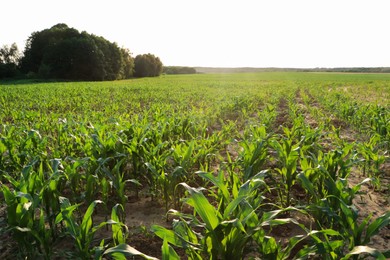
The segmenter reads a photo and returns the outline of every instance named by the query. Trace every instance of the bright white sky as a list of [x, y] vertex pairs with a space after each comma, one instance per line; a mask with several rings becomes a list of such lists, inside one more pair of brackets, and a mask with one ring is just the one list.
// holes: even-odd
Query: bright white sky
[[69, 0], [65, 1], [51, 0], [6, 0], [1, 2], [0, 27], [0, 45], [16, 42], [20, 49], [24, 48], [26, 39], [35, 31], [40, 31], [59, 23], [65, 23], [71, 27], [101, 36], [131, 50], [134, 55], [146, 53], [152, 53], [160, 57], [165, 65], [232, 67], [359, 67], [390, 66], [390, 0], [384, 0], [243, 0], [230, 1], [226, 0], [112, 0], [108, 1], [92, 0]]

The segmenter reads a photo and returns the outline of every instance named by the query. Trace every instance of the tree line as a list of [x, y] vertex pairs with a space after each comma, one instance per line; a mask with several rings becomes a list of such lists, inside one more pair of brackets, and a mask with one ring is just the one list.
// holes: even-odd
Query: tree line
[[164, 66], [163, 69], [163, 73], [168, 74], [195, 74], [197, 73], [196, 69], [192, 67], [178, 66]]
[[35, 78], [42, 78], [76, 80], [90, 80], [94, 81], [127, 79], [133, 77], [148, 77], [159, 76], [163, 70], [163, 65], [160, 59], [154, 55], [149, 53], [132, 57], [131, 53], [128, 49], [119, 47], [116, 43], [111, 42], [102, 37], [87, 33], [86, 31], [80, 32], [74, 28], [70, 28], [65, 24], [58, 24], [48, 29], [32, 33], [28, 39], [23, 53], [20, 53], [15, 43], [10, 46], [5, 45], [0, 50], [0, 78], [24, 77]]

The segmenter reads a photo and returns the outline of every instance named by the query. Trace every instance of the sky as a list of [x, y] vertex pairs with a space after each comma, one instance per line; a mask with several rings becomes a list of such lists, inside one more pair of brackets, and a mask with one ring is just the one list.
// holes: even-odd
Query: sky
[[112, 0], [108, 1], [94, 0], [69, 0], [65, 1], [53, 0], [5, 0], [1, 3], [0, 26], [0, 45], [16, 43], [21, 50], [31, 33], [49, 28], [58, 23], [64, 23], [78, 30], [98, 35], [129, 49], [134, 55], [152, 53], [159, 57], [166, 66], [243, 67], [292, 67], [296, 68], [335, 67], [390, 67], [390, 36], [389, 32], [390, 18], [390, 1], [384, 0], [244, 0], [237, 1], [223, 0]]

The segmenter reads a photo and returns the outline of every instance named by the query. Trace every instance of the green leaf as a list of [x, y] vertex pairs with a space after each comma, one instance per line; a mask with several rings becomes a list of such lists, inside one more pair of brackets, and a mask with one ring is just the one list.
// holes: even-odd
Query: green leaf
[[116, 204], [112, 209], [111, 215], [111, 219], [118, 223], [106, 223], [112, 225], [112, 233], [115, 245], [118, 244], [125, 243], [126, 238], [126, 234], [123, 233], [122, 226], [126, 227], [126, 231], [127, 229], [127, 227], [120, 222], [120, 219], [118, 214], [119, 208], [121, 208], [123, 212], [125, 210], [121, 204]]
[[174, 231], [167, 229], [161, 226], [155, 225], [154, 224], [151, 228], [151, 231], [156, 234], [160, 238], [165, 240], [171, 244], [179, 247], [183, 247], [183, 241], [177, 236], [176, 235]]
[[15, 197], [14, 193], [10, 191], [10, 190], [6, 185], [2, 185], [3, 196], [4, 196], [6, 204], [9, 206], [13, 204], [15, 200], [16, 197]]
[[99, 200], [96, 200], [92, 202], [85, 213], [81, 224], [80, 227], [82, 233], [84, 238], [88, 238], [88, 234], [91, 230], [92, 224], [92, 216], [94, 209], [98, 203], [103, 203], [103, 202]]
[[303, 172], [302, 172], [298, 174], [297, 177], [301, 182], [302, 185], [309, 193], [311, 195], [315, 198], [317, 199], [318, 195], [317, 196], [318, 192], [316, 192], [312, 182], [309, 180]]
[[212, 230], [213, 230], [218, 226], [219, 222], [218, 216], [219, 214], [216, 209], [212, 206], [203, 194], [197, 189], [191, 187], [185, 183], [179, 183], [184, 187], [185, 187], [190, 194], [191, 196], [190, 200], [187, 201], [188, 204], [194, 207], [196, 211], [204, 222], [205, 222], [207, 229]]
[[112, 247], [108, 249], [104, 252], [104, 255], [109, 255], [113, 257], [115, 258], [113, 259], [124, 259], [122, 258], [116, 258], [115, 255], [117, 254], [123, 256], [127, 256], [131, 257], [136, 256], [140, 256], [146, 259], [151, 260], [158, 260], [158, 258], [153, 257], [149, 256], [126, 244], [119, 244], [118, 246]]
[[291, 223], [295, 223], [293, 224], [299, 225], [299, 224], [295, 219], [291, 218], [285, 218], [281, 219], [271, 219], [267, 221], [262, 222], [261, 225], [262, 226], [268, 226], [268, 225], [272, 227], [273, 226], [281, 225]]
[[367, 246], [356, 246], [346, 255], [345, 259], [348, 259], [350, 256], [364, 254], [368, 254], [374, 257], [379, 260], [384, 260], [386, 259], [384, 255], [378, 250]]
[[163, 240], [162, 251], [162, 260], [180, 260], [180, 258], [175, 251], [168, 243], [167, 239], [165, 239]]
[[370, 238], [378, 233], [380, 229], [388, 225], [390, 221], [390, 211], [385, 214], [379, 217], [375, 220], [367, 227], [364, 243], [368, 243], [370, 240]]
[[[215, 177], [213, 174], [204, 172], [196, 172], [196, 173], [207, 180], [211, 181], [222, 193], [225, 200], [228, 201], [229, 201], [230, 196], [229, 193], [228, 188], [223, 179]], [[221, 171], [220, 175], [224, 174]]]
[[246, 199], [247, 199], [247, 196], [239, 196], [229, 203], [224, 212], [224, 217], [225, 219], [229, 218], [230, 214], [235, 210], [240, 203]]
[[192, 155], [194, 147], [194, 141], [192, 141], [189, 145], [185, 154], [184, 153], [183, 162], [188, 163], [188, 162], [190, 159]]
[[17, 192], [16, 195], [16, 197], [20, 198], [24, 198], [31, 202], [33, 201], [33, 199], [30, 194], [21, 192]]

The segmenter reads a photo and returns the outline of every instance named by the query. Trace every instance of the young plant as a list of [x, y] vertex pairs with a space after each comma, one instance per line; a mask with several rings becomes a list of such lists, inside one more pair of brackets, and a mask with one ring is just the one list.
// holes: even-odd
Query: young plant
[[60, 198], [61, 206], [61, 213], [57, 215], [56, 220], [56, 224], [64, 223], [67, 233], [74, 239], [77, 252], [77, 256], [84, 259], [88, 259], [92, 257], [95, 253], [96, 248], [92, 248], [92, 244], [94, 236], [96, 231], [108, 224], [115, 224], [117, 223], [112, 221], [106, 222], [100, 222], [97, 226], [93, 226], [93, 222], [92, 215], [95, 207], [103, 201], [98, 200], [93, 201], [89, 206], [83, 216], [81, 223], [78, 222], [76, 216], [75, 218], [74, 211], [82, 204], [71, 205], [67, 198], [62, 197]]
[[278, 189], [279, 196], [283, 207], [288, 207], [291, 203], [291, 190], [296, 180], [296, 177], [298, 173], [297, 169], [297, 165], [299, 157], [300, 144], [293, 144], [293, 139], [283, 139], [279, 142], [275, 140], [271, 143], [272, 146], [276, 151], [278, 155], [278, 159], [280, 164], [280, 167], [276, 169], [279, 173], [281, 177], [281, 184]]

